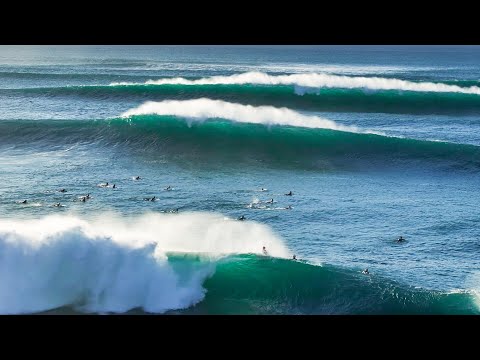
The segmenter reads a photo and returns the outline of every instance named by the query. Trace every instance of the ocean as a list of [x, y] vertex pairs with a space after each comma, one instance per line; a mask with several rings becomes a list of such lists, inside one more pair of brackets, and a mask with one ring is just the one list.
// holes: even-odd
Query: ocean
[[0, 314], [480, 314], [480, 47], [472, 46], [0, 46], [0, 303]]

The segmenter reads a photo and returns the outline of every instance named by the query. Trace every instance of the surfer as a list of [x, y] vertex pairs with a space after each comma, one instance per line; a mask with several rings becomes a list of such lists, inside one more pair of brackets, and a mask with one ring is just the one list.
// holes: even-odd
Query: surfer
[[268, 190], [262, 187], [261, 190], [262, 191], [266, 191]]
[[289, 205], [284, 209], [288, 210], [292, 209], [291, 205]]
[[264, 255], [268, 255], [267, 251], [265, 246], [264, 245], [262, 251]]
[[397, 240], [397, 242], [403, 242], [406, 240], [402, 237], [404, 236], [400, 236]]
[[85, 197], [86, 199], [90, 199], [90, 193], [88, 193]]
[[112, 188], [116, 188], [116, 186], [117, 185], [113, 184]]
[[237, 219], [240, 221], [242, 221], [246, 219], [244, 215], [241, 216]]
[[82, 203], [83, 202], [86, 202], [86, 197], [85, 196], [81, 198]]
[[59, 192], [64, 193], [66, 192], [66, 189], [62, 188], [64, 189], [60, 189]]
[[172, 190], [171, 186], [168, 186], [165, 190], [169, 191]]
[[293, 195], [292, 191], [288, 191], [290, 192], [284, 195], [288, 196], [292, 196]]
[[61, 207], [61, 204], [59, 203], [57, 203], [52, 206], [56, 207]]
[[27, 204], [27, 200], [26, 199], [21, 202], [19, 203], [23, 204]]
[[141, 179], [140, 176], [137, 176], [133, 179], [136, 180], [140, 180]]
[[273, 203], [274, 202], [273, 198], [267, 201], [265, 202], [268, 203]]
[[155, 201], [156, 197], [157, 196], [155, 196], [151, 198], [150, 201]]
[[367, 267], [366, 269], [362, 271], [362, 275], [363, 274], [369, 275], [369, 271]]
[[292, 259], [295, 260], [297, 260], [296, 255], [294, 254]]

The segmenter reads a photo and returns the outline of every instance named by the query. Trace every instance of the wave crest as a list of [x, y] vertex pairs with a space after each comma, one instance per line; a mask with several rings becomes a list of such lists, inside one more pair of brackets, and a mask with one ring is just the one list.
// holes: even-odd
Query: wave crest
[[143, 104], [136, 108], [124, 112], [121, 116], [124, 117], [153, 114], [158, 115], [167, 115], [183, 117], [195, 120], [202, 120], [216, 118], [226, 119], [237, 122], [267, 125], [285, 125], [310, 128], [320, 128], [352, 132], [365, 132], [354, 126], [347, 126], [338, 124], [334, 121], [311, 115], [304, 115], [296, 111], [285, 108], [278, 108], [270, 106], [257, 106], [245, 105], [216, 100], [202, 98], [200, 99], [177, 101], [168, 100], [160, 102], [154, 102], [150, 101]]
[[[366, 88], [374, 90], [391, 90], [425, 92], [436, 92], [443, 93], [448, 92], [480, 95], [480, 87], [476, 86], [465, 87], [440, 83], [426, 82], [415, 82], [392, 78], [348, 76], [321, 73], [291, 74], [287, 75], [270, 75], [266, 73], [258, 72], [247, 72], [240, 74], [236, 74], [228, 76], [215, 76], [193, 80], [179, 77], [154, 80], [149, 80], [144, 84], [151, 85], [214, 85], [219, 84], [232, 85], [236, 84], [277, 85], [292, 85], [310, 88], [344, 88], [349, 89], [362, 88]], [[123, 82], [111, 83], [112, 86], [125, 85], [133, 85], [133, 83]]]
[[[141, 308], [148, 312], [161, 313], [170, 310], [190, 307], [203, 299], [205, 291], [202, 284], [215, 270], [215, 259], [225, 254], [260, 253], [265, 245], [272, 256], [284, 257], [289, 256], [288, 250], [267, 226], [251, 222], [226, 221], [222, 215], [204, 213], [186, 213], [177, 215], [148, 214], [128, 220], [109, 214], [104, 214], [101, 221], [90, 221], [72, 216], [50, 216], [37, 220], [0, 220], [0, 313], [11, 314], [38, 312], [65, 306], [74, 306], [81, 311], [94, 312], [124, 312], [136, 308]], [[180, 265], [168, 261], [171, 253], [203, 253], [202, 261], [185, 261]]]

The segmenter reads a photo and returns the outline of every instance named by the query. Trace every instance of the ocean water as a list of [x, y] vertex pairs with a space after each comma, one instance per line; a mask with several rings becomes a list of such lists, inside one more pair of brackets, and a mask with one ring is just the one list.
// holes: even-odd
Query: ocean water
[[[1, 46], [0, 55], [0, 314], [116, 313], [149, 314], [480, 314], [480, 47], [435, 46]], [[407, 241], [395, 242], [400, 235]]]

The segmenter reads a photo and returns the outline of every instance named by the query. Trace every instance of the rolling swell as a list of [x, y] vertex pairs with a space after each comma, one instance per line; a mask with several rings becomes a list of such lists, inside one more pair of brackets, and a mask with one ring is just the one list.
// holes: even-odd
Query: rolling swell
[[361, 88], [348, 89], [336, 88], [304, 88], [293, 85], [287, 85], [219, 84], [197, 85], [167, 84], [162, 85], [136, 84], [111, 86], [107, 85], [75, 86], [40, 88], [10, 89], [0, 89], [0, 95], [8, 97], [14, 96], [55, 98], [76, 97], [115, 101], [140, 100], [181, 100], [190, 98], [207, 97], [212, 99], [236, 102], [244, 104], [282, 106], [299, 109], [335, 112], [400, 113], [411, 114], [471, 114], [480, 112], [480, 99], [479, 95], [450, 92], [421, 92], [397, 90], [373, 90]]
[[428, 165], [447, 170], [479, 171], [480, 167], [480, 148], [473, 145], [448, 143], [382, 136], [373, 134], [355, 133], [325, 129], [311, 129], [289, 126], [268, 126], [256, 124], [240, 123], [220, 119], [189, 123], [175, 116], [141, 115], [126, 119], [121, 118], [106, 120], [76, 121], [0, 121], [0, 147], [5, 150], [11, 148], [36, 150], [64, 147], [74, 145], [97, 146], [110, 148], [114, 147], [126, 154], [134, 154], [140, 156], [164, 156], [181, 161], [197, 162], [224, 165], [245, 164], [278, 166], [283, 167], [300, 167], [310, 169], [357, 169], [394, 166], [413, 166]]
[[316, 266], [284, 259], [265, 258], [254, 255], [241, 255], [222, 260], [217, 264], [215, 274], [204, 282], [207, 291], [204, 300], [192, 308], [185, 310], [184, 313], [261, 314], [480, 314], [474, 295], [466, 292], [448, 293], [418, 289], [400, 284], [375, 275], [366, 276], [356, 272], [331, 266]]

